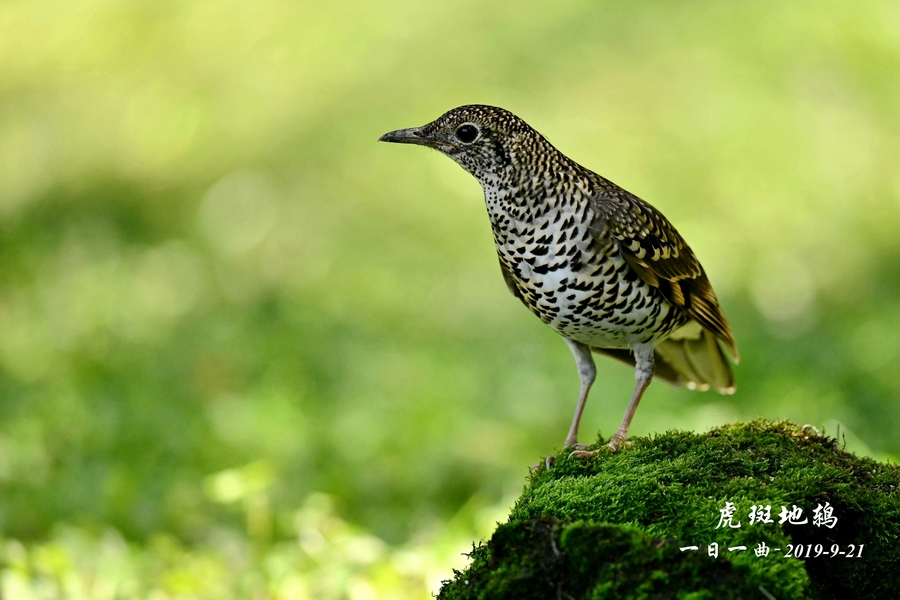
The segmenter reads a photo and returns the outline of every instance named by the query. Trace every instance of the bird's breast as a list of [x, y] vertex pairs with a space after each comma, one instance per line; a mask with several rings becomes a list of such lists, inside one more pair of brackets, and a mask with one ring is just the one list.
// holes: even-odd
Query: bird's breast
[[498, 256], [529, 309], [561, 335], [596, 347], [625, 348], [663, 337], [675, 310], [656, 289], [645, 282], [628, 266], [605, 227], [598, 226], [589, 202], [579, 202], [577, 195], [566, 200], [551, 197], [538, 208], [498, 211], [491, 218]]

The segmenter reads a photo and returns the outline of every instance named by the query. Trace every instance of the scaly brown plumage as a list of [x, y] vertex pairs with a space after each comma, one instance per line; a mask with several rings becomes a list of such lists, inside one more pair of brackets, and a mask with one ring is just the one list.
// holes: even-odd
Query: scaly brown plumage
[[622, 423], [609, 444], [613, 451], [622, 445], [639, 400], [654, 374], [673, 384], [730, 393], [735, 390], [732, 372], [720, 346], [720, 342], [737, 363], [738, 352], [734, 337], [703, 269], [692, 250], [665, 217], [646, 202], [566, 157], [520, 118], [503, 109], [479, 104], [455, 108], [425, 126], [394, 131], [381, 136], [380, 141], [418, 144], [437, 149], [452, 158], [481, 182], [503, 277], [511, 292], [542, 320], [563, 336], [575, 358], [581, 380], [581, 392], [564, 448], [574, 448], [577, 455], [588, 454], [577, 440], [578, 424], [596, 372], [591, 351], [605, 354], [635, 366], [636, 387]]

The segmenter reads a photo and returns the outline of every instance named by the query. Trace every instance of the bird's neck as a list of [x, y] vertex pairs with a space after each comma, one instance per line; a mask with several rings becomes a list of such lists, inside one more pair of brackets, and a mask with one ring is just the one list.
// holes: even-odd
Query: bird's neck
[[527, 169], [509, 169], [505, 172], [484, 175], [478, 178], [483, 188], [487, 210], [492, 224], [495, 229], [511, 222], [528, 224], [549, 214], [574, 208], [574, 204], [578, 199], [586, 196], [590, 185], [589, 181], [567, 163], [546, 163]]

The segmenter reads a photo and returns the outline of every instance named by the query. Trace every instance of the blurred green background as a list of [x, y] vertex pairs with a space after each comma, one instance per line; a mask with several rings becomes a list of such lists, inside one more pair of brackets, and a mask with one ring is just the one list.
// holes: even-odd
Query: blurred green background
[[[530, 465], [560, 447], [574, 407], [579, 381], [566, 345], [508, 294], [499, 272], [479, 185], [438, 152], [375, 143], [381, 132], [425, 123], [460, 103], [494, 103], [516, 112], [573, 158], [651, 202], [673, 221], [705, 265], [741, 347], [737, 394], [730, 398], [652, 385], [631, 427], [633, 436], [680, 428], [700, 430], [736, 419], [785, 418], [846, 434], [849, 449], [880, 458], [900, 457], [900, 121], [900, 5], [896, 2], [591, 2], [233, 1], [11, 0], [0, 3], [0, 590], [3, 598], [426, 598], [515, 499]], [[585, 441], [617, 427], [634, 382], [631, 370], [603, 359], [581, 429]]]

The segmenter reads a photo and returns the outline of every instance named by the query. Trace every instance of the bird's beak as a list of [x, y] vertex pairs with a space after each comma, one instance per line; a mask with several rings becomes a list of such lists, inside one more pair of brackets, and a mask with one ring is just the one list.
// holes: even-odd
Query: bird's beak
[[389, 132], [379, 137], [378, 141], [385, 142], [402, 143], [422, 145], [431, 147], [435, 147], [435, 141], [423, 134], [421, 126], [413, 128], [403, 129]]

